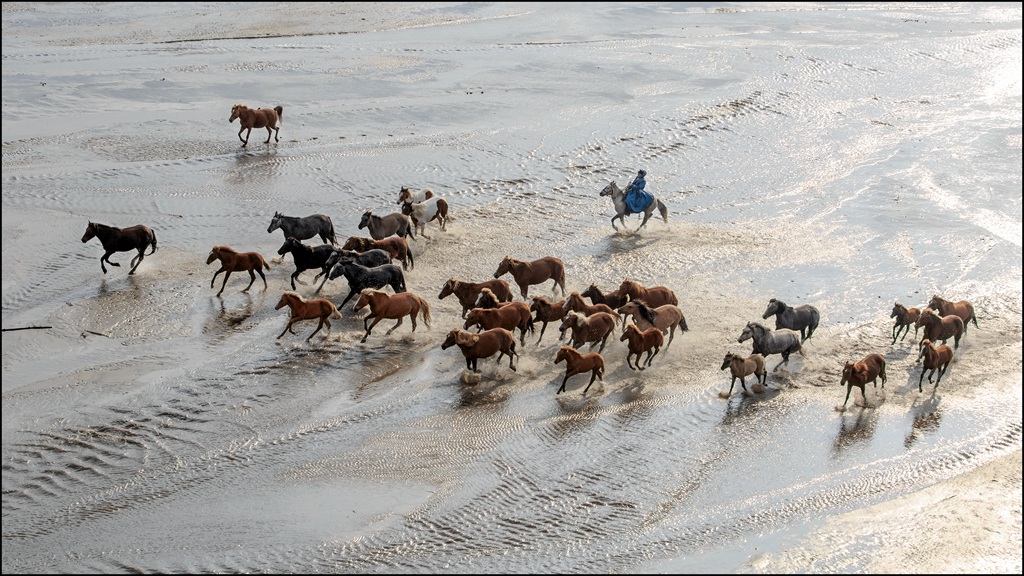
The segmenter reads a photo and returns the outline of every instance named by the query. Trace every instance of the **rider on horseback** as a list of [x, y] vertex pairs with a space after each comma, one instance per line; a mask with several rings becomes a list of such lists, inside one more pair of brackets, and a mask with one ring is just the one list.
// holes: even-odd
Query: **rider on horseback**
[[626, 188], [625, 204], [629, 213], [641, 213], [648, 207], [653, 200], [653, 195], [645, 191], [646, 181], [646, 171], [641, 169], [633, 180]]

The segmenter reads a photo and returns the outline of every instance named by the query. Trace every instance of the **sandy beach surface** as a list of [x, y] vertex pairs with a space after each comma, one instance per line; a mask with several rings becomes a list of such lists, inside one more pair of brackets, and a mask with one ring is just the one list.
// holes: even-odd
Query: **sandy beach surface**
[[[3, 573], [128, 572], [453, 573], [1021, 573], [1022, 253], [1021, 5], [1000, 3], [854, 4], [850, 3], [3, 3]], [[457, 349], [440, 347], [450, 330], [466, 328], [456, 297], [439, 298], [446, 281], [489, 281], [505, 255], [525, 261], [553, 255], [565, 262], [566, 295], [546, 281], [523, 296], [508, 274], [515, 300], [560, 299], [593, 286], [610, 293], [626, 279], [674, 290], [686, 322], [643, 372], [628, 365], [620, 324], [600, 349], [607, 371], [585, 394], [589, 376], [564, 377], [557, 322], [516, 336], [517, 358], [483, 361], [474, 377]], [[430, 189], [450, 203], [451, 221], [409, 241], [415, 263], [403, 269], [407, 289], [429, 302], [430, 323], [382, 321], [363, 342], [365, 313], [346, 304], [327, 334], [306, 321], [285, 335], [286, 310], [274, 309], [296, 270], [280, 230], [267, 230], [273, 215], [329, 215], [339, 241], [369, 235], [360, 218], [395, 212], [400, 188]], [[789, 359], [769, 354], [766, 387], [745, 390], [720, 368], [726, 352], [752, 352], [738, 337], [749, 322], [776, 325], [762, 314], [771, 298], [818, 308], [821, 324]], [[922, 380], [915, 333], [893, 340], [893, 303], [924, 308], [933, 295], [973, 302], [975, 312], [939, 385]], [[153, 227], [159, 244], [129, 276], [130, 252], [117, 252], [104, 274], [99, 240], [80, 241], [88, 223]], [[641, 167], [666, 211], [641, 228], [635, 214], [618, 223], [602, 188], [625, 185]], [[261, 253], [268, 260], [267, 283], [235, 273], [220, 297], [207, 256], [215, 244]], [[278, 142], [256, 128], [244, 147], [228, 114], [235, 103], [284, 108]], [[849, 392], [840, 382], [842, 367], [871, 353], [885, 354], [888, 379]], [[342, 277], [321, 284], [306, 270], [294, 291], [341, 304], [351, 290]]]

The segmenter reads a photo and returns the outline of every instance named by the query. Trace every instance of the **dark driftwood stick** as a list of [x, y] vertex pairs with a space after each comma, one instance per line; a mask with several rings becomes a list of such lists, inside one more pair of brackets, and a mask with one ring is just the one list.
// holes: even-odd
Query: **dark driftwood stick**
[[51, 329], [53, 326], [24, 326], [26, 327], [8, 328], [3, 328], [1, 332], [14, 331], [24, 330], [43, 329]]

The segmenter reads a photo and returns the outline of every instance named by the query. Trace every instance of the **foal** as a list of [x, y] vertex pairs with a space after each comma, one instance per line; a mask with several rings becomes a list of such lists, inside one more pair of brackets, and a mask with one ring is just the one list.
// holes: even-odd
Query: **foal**
[[[657, 355], [664, 342], [664, 335], [660, 329], [655, 327], [642, 331], [632, 323], [628, 323], [619, 341], [628, 341], [627, 364], [631, 369], [644, 370], [646, 366], [650, 366], [653, 357]], [[645, 362], [641, 362], [641, 356], [643, 352], [647, 354]], [[631, 363], [631, 359], [635, 354], [636, 360], [636, 367]]]
[[891, 313], [890, 317], [896, 319], [892, 331], [892, 344], [895, 344], [901, 332], [903, 340], [909, 332], [909, 328], [913, 325], [915, 328], [915, 340], [918, 336], [919, 326], [915, 324], [920, 317], [921, 311], [915, 307], [908, 308], [898, 302], [896, 302]]
[[732, 380], [729, 392], [722, 397], [730, 397], [736, 381], [738, 378], [745, 393], [746, 392], [745, 377], [754, 374], [755, 376], [755, 383], [765, 384], [767, 373], [765, 366], [765, 359], [763, 355], [755, 353], [745, 358], [739, 355], [729, 352], [725, 356], [720, 370], [730, 369]]
[[594, 352], [583, 354], [570, 346], [562, 345], [556, 355], [554, 363], [557, 364], [564, 360], [566, 364], [566, 372], [560, 387], [556, 393], [556, 395], [564, 391], [568, 378], [572, 376], [590, 371], [592, 375], [589, 383], [583, 391], [584, 396], [597, 377], [601, 379], [602, 383], [605, 369], [605, 363], [601, 354]]
[[937, 388], [941, 380], [953, 358], [953, 351], [948, 345], [942, 344], [937, 347], [928, 339], [924, 339], [921, 343], [921, 351], [918, 357], [918, 361], [924, 356], [924, 361], [922, 371], [919, 380], [919, 392], [923, 392], [923, 387], [922, 385], [924, 374], [930, 370], [929, 377], [929, 383], [932, 383], [932, 377], [938, 369], [938, 377], [933, 390]]
[[[229, 124], [238, 119], [240, 123], [240, 128], [238, 135], [243, 147], [247, 145], [249, 137], [253, 128], [266, 128], [268, 132], [268, 138], [264, 143], [269, 143], [272, 134], [275, 138], [275, 142], [279, 141], [279, 131], [283, 115], [283, 107], [279, 105], [273, 108], [266, 108], [252, 109], [243, 104], [236, 104], [232, 106]], [[248, 130], [244, 139], [242, 137], [242, 132]]]
[[343, 316], [331, 301], [324, 299], [306, 300], [296, 292], [286, 291], [275, 307], [275, 311], [289, 305], [291, 312], [289, 320], [285, 328], [277, 338], [279, 339], [287, 332], [294, 334], [293, 325], [299, 321], [311, 319], [319, 319], [319, 323], [316, 329], [306, 338], [307, 342], [326, 324], [328, 333], [331, 329], [331, 318], [339, 319]]
[[237, 271], [247, 271], [251, 278], [249, 285], [241, 292], [248, 292], [255, 280], [257, 272], [262, 279], [265, 291], [268, 285], [262, 268], [270, 269], [269, 265], [261, 254], [254, 252], [240, 253], [227, 246], [213, 246], [207, 260], [207, 265], [219, 258], [222, 267], [216, 271], [211, 281], [211, 288], [213, 288], [217, 275], [226, 271], [221, 288], [216, 296], [220, 296], [231, 273]]

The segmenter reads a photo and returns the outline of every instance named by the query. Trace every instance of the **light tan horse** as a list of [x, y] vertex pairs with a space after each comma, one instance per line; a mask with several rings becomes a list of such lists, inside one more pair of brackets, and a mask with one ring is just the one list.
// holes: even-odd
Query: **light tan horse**
[[274, 310], [278, 310], [285, 306], [290, 307], [290, 317], [285, 329], [277, 338], [279, 339], [287, 332], [294, 334], [293, 325], [297, 322], [304, 320], [319, 319], [319, 323], [316, 329], [306, 338], [308, 342], [326, 323], [328, 333], [331, 329], [330, 318], [341, 319], [342, 315], [332, 302], [322, 298], [307, 300], [296, 292], [288, 291], [283, 293]]
[[556, 355], [554, 363], [566, 362], [566, 372], [560, 387], [556, 393], [556, 395], [564, 391], [566, 383], [569, 377], [590, 371], [592, 375], [589, 383], [583, 391], [584, 396], [597, 377], [603, 381], [605, 362], [601, 354], [594, 352], [584, 354], [571, 347], [562, 345]]
[[[238, 135], [243, 147], [247, 145], [249, 137], [253, 128], [266, 128], [268, 132], [268, 138], [264, 143], [269, 143], [272, 134], [275, 138], [275, 142], [279, 141], [278, 133], [282, 122], [283, 107], [279, 105], [273, 108], [266, 108], [252, 109], [243, 104], [236, 104], [232, 106], [229, 124], [238, 119], [240, 123], [240, 128]], [[245, 138], [242, 138], [242, 131], [247, 131]]]
[[248, 252], [240, 253], [228, 246], [213, 246], [207, 260], [207, 265], [219, 259], [222, 267], [216, 272], [211, 280], [211, 288], [213, 288], [217, 275], [226, 271], [221, 288], [216, 296], [220, 296], [231, 273], [246, 271], [250, 274], [251, 280], [249, 284], [242, 292], [248, 292], [254, 282], [257, 272], [263, 280], [265, 291], [268, 287], [263, 269], [271, 270], [269, 265], [261, 254], [254, 252]]
[[[412, 324], [412, 332], [416, 331], [417, 323], [416, 318], [419, 313], [428, 329], [431, 321], [429, 304], [421, 297], [410, 292], [403, 292], [392, 295], [380, 290], [366, 288], [362, 290], [355, 305], [355, 310], [358, 311], [369, 305], [370, 312], [364, 319], [364, 328], [366, 332], [360, 342], [365, 342], [375, 325], [383, 319], [397, 319], [396, 324], [386, 332], [385, 336], [389, 335], [402, 324], [405, 316], [409, 316]], [[372, 323], [368, 323], [372, 318]]]
[[[765, 359], [763, 355], [755, 353], [745, 358], [729, 351], [725, 356], [721, 367], [722, 371], [729, 367], [732, 377], [729, 393], [720, 393], [720, 396], [724, 398], [731, 396], [736, 380], [739, 379], [744, 392], [746, 392], [745, 377], [752, 374], [755, 375], [755, 384], [765, 385], [767, 374], [765, 366]], [[758, 391], [755, 386], [755, 392]]]

